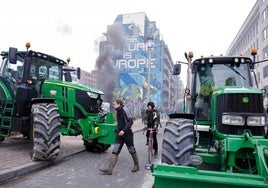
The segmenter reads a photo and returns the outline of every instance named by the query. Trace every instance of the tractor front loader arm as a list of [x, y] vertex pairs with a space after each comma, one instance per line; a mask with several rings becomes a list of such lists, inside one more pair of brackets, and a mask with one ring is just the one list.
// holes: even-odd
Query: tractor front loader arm
[[268, 149], [267, 145], [263, 145], [257, 140], [253, 138], [251, 134], [247, 132], [247, 133], [244, 134], [246, 140], [247, 140], [252, 143], [255, 147], [256, 167], [257, 165], [258, 174], [263, 177], [265, 182], [268, 182], [268, 173], [267, 162], [266, 164], [268, 157]]

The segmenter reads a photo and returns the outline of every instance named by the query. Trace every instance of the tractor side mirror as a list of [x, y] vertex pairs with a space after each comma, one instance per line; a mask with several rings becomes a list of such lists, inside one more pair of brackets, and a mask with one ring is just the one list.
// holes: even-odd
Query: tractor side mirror
[[181, 64], [175, 64], [174, 66], [173, 75], [180, 75], [181, 69]]
[[65, 81], [69, 82], [73, 82], [72, 81], [71, 73], [69, 72], [64, 72]]
[[77, 69], [77, 78], [80, 79], [81, 75], [81, 70], [79, 66]]
[[17, 48], [10, 47], [9, 50], [8, 56], [8, 60], [10, 64], [16, 64], [17, 60], [17, 54], [16, 56], [17, 50]]

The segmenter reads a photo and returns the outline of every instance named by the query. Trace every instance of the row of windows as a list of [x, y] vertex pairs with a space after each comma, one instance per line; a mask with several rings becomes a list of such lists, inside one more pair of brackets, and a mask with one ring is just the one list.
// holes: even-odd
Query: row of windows
[[268, 36], [268, 27], [267, 26], [263, 29], [262, 36], [262, 40], [265, 40]]
[[263, 48], [263, 59], [266, 59], [268, 56], [268, 46], [267, 46]]
[[[261, 17], [261, 21], [264, 22], [268, 17], [267, 18], [268, 14], [268, 6], [266, 6], [264, 10], [261, 15], [262, 15]], [[268, 57], [268, 45], [264, 47], [262, 51], [263, 59], [267, 59]], [[267, 78], [268, 76], [268, 66], [267, 64], [264, 68], [263, 66], [263, 78]], [[264, 41], [268, 36], [268, 27], [266, 26], [263, 31], [263, 35], [262, 37]], [[263, 87], [267, 90], [268, 86]], [[260, 79], [258, 79], [258, 82], [260, 82]], [[264, 3], [265, 0], [263, 0]], [[268, 96], [267, 93], [266, 96]]]
[[263, 78], [264, 78], [268, 77], [268, 65], [266, 65], [263, 69]]
[[[257, 22], [250, 28], [252, 29], [249, 29], [247, 33], [244, 35], [243, 36], [240, 41], [236, 47], [236, 48], [240, 53], [244, 51], [246, 45], [247, 46], [253, 39], [258, 38], [255, 36], [257, 36], [259, 29], [259, 23]], [[259, 44], [258, 39], [252, 46], [256, 48], [260, 47], [259, 46]], [[265, 35], [268, 36], [268, 33]]]
[[268, 8], [267, 5], [261, 14], [261, 21], [264, 22], [267, 18], [268, 12]]

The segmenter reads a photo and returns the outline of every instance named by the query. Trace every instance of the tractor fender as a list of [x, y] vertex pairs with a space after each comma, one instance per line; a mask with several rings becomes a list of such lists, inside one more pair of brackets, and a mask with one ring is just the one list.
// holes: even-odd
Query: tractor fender
[[53, 98], [34, 98], [32, 99], [31, 100], [31, 104], [42, 103], [55, 103], [55, 99]]
[[168, 115], [170, 119], [177, 118], [181, 118], [194, 120], [195, 118], [194, 114], [190, 113], [173, 113]]

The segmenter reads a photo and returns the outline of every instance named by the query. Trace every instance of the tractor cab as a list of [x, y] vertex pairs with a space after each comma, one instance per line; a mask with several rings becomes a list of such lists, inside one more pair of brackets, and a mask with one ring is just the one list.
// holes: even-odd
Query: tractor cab
[[[61, 60], [39, 52], [29, 51], [19, 51], [15, 48], [10, 48], [8, 52], [2, 52], [3, 60], [0, 68], [0, 72], [1, 78], [4, 82], [10, 93], [15, 100], [15, 114], [18, 116], [30, 115], [25, 113], [31, 112], [28, 108], [31, 100], [34, 98], [38, 98], [41, 93], [40, 89], [42, 84], [45, 80], [62, 80], [62, 67], [67, 63]], [[1, 96], [1, 98], [6, 98], [6, 96]], [[30, 47], [28, 44], [27, 49]], [[3, 91], [2, 95], [5, 95]]]
[[251, 58], [239, 57], [221, 57], [213, 57], [203, 58], [195, 60], [192, 64], [192, 88], [191, 92], [192, 98], [192, 103], [191, 105], [192, 111], [195, 115], [197, 120], [210, 120], [211, 102], [212, 93], [217, 91], [218, 88], [226, 88], [231, 87], [235, 88], [248, 87], [252, 86], [252, 83], [250, 73], [250, 67], [252, 64]]

